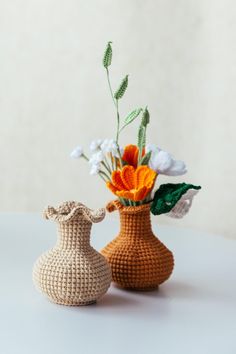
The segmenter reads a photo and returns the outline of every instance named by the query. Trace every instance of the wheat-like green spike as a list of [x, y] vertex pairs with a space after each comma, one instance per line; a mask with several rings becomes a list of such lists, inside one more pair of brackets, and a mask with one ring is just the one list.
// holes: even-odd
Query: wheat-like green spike
[[106, 68], [111, 65], [112, 57], [112, 49], [111, 45], [112, 43], [113, 42], [109, 41], [106, 48], [103, 59], [103, 66]]
[[128, 86], [128, 75], [126, 75], [124, 79], [122, 81], [118, 89], [115, 93], [114, 96], [116, 100], [118, 100], [122, 98]]
[[141, 124], [139, 128], [138, 135], [138, 146], [139, 150], [138, 159], [138, 165], [140, 165], [140, 160], [141, 162], [143, 148], [145, 147], [146, 141], [146, 128]]
[[146, 143], [146, 130], [144, 126], [140, 125], [138, 133], [138, 146], [140, 151], [142, 151], [142, 150]]
[[150, 115], [148, 110], [147, 107], [146, 107], [143, 113], [141, 123], [145, 128], [149, 123], [150, 121]]

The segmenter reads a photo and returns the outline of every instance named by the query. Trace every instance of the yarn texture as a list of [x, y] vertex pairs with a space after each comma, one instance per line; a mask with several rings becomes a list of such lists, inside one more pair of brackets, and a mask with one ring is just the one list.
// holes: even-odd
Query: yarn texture
[[90, 246], [90, 234], [92, 223], [102, 221], [105, 215], [105, 209], [100, 209], [94, 212], [81, 203], [73, 202], [65, 202], [56, 209], [52, 207], [48, 207], [44, 212], [44, 217], [57, 222], [58, 226], [58, 240], [56, 245], [49, 251], [40, 256], [36, 262], [33, 269], [33, 280], [36, 288], [48, 297], [52, 301], [59, 304], [68, 305], [87, 305], [95, 302], [101, 298], [109, 288], [111, 281], [111, 270], [109, 265], [105, 258]]
[[111, 212], [117, 209], [120, 214], [120, 231], [117, 237], [104, 248], [100, 251], [107, 259], [112, 269], [112, 278], [115, 283], [121, 287], [136, 290], [148, 290], [156, 288], [170, 277], [174, 266], [174, 259], [171, 252], [152, 232], [150, 216], [150, 204], [144, 204], [139, 206], [129, 207], [123, 206], [118, 200], [110, 202], [107, 206], [107, 210]]
[[131, 199], [129, 200], [138, 201], [143, 200], [150, 192], [152, 190], [157, 174], [147, 166], [139, 166], [136, 170], [133, 166], [127, 165], [122, 168], [122, 169], [117, 171], [113, 171], [112, 176], [112, 182], [107, 182], [107, 186], [113, 193], [122, 198]]
[[179, 199], [179, 200], [171, 210], [170, 212], [165, 214], [165, 215], [170, 217], [179, 219], [184, 217], [189, 211], [192, 205], [193, 199], [195, 195], [199, 192], [199, 190], [193, 189], [189, 189], [186, 193], [182, 195], [181, 199]]
[[[158, 215], [169, 212], [175, 207], [178, 202], [182, 197], [185, 194], [190, 190], [196, 190], [198, 191], [202, 187], [191, 184], [182, 183], [176, 184], [167, 183], [160, 186], [160, 187], [155, 193], [153, 202], [151, 207], [151, 211], [154, 215]], [[193, 193], [192, 195], [191, 193], [191, 204], [193, 196], [197, 193]], [[183, 216], [185, 215], [183, 212]]]

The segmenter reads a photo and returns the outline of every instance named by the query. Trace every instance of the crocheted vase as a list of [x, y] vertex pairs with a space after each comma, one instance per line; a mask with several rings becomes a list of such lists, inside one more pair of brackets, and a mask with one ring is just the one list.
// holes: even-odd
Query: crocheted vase
[[105, 256], [112, 268], [112, 279], [120, 287], [137, 290], [150, 290], [156, 288], [170, 277], [174, 266], [174, 259], [171, 251], [152, 233], [150, 214], [150, 204], [145, 204], [140, 206], [130, 207], [123, 206], [120, 202], [116, 200], [107, 204], [107, 209], [110, 213], [116, 209], [120, 212], [120, 232], [117, 237], [104, 248], [100, 252]]
[[95, 302], [103, 296], [109, 288], [111, 281], [111, 270], [109, 264], [103, 256], [91, 247], [90, 242], [90, 234], [92, 222], [101, 222], [105, 215], [105, 210], [101, 209], [94, 211], [89, 209], [81, 203], [73, 202], [65, 202], [56, 209], [52, 207], [48, 207], [44, 212], [44, 218], [56, 221], [58, 225], [58, 240], [56, 246], [49, 251], [40, 256], [36, 262], [33, 269], [33, 280], [37, 288], [52, 301], [59, 304], [68, 305], [87, 305]]

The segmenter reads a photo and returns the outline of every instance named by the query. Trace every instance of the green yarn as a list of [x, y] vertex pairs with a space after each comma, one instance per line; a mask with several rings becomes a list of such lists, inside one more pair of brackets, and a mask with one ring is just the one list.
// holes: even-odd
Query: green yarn
[[177, 203], [186, 192], [190, 189], [194, 189], [198, 190], [202, 187], [184, 183], [175, 184], [167, 183], [169, 184], [164, 184], [160, 186], [160, 187], [155, 193], [153, 201], [151, 205], [151, 210], [152, 214], [157, 215], [158, 215], [170, 212]]
[[125, 125], [123, 126], [126, 126], [135, 120], [139, 115], [142, 112], [142, 108], [137, 108], [139, 109], [136, 109], [129, 113], [127, 117], [125, 118], [124, 123]]
[[146, 107], [143, 112], [142, 116], [141, 121], [138, 132], [138, 145], [137, 143], [139, 150], [138, 163], [139, 165], [143, 165], [148, 164], [149, 160], [150, 160], [151, 154], [146, 156], [143, 161], [142, 156], [143, 148], [145, 148], [146, 142], [146, 135], [147, 125], [149, 124], [150, 120], [150, 115], [148, 110], [147, 107]]
[[150, 115], [148, 110], [147, 107], [146, 107], [143, 113], [141, 123], [146, 129], [147, 126], [150, 122]]
[[122, 81], [119, 87], [115, 93], [114, 96], [115, 99], [117, 100], [121, 99], [126, 91], [126, 90], [128, 86], [128, 75], [126, 75], [124, 79]]
[[149, 161], [151, 157], [152, 152], [150, 151], [142, 157], [140, 163], [140, 165], [148, 165], [149, 163]]
[[143, 151], [141, 150], [145, 147], [146, 141], [146, 128], [144, 126], [140, 125], [138, 133], [138, 144], [137, 144], [139, 148], [140, 151]]
[[112, 59], [112, 49], [111, 45], [112, 43], [113, 42], [109, 41], [106, 48], [103, 59], [103, 65], [106, 69], [111, 65]]
[[124, 124], [119, 131], [120, 134], [121, 132], [124, 128], [125, 128], [137, 118], [143, 110], [142, 108], [139, 108], [135, 109], [129, 113], [126, 117], [124, 121]]

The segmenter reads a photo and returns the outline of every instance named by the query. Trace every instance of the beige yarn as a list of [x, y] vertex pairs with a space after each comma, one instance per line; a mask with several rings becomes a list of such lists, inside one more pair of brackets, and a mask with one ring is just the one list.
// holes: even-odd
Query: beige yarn
[[100, 209], [94, 212], [81, 203], [72, 202], [65, 202], [56, 209], [52, 207], [48, 207], [44, 212], [44, 217], [58, 222], [58, 241], [54, 248], [40, 256], [36, 262], [33, 269], [33, 280], [38, 290], [45, 294], [50, 300], [56, 303], [66, 305], [87, 305], [95, 302], [103, 296], [109, 288], [111, 281], [111, 269], [104, 257], [90, 246], [90, 234], [92, 222], [98, 222], [102, 221], [105, 215], [105, 209]]

